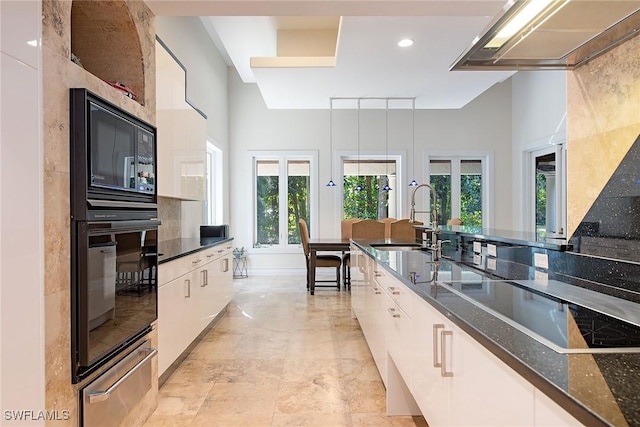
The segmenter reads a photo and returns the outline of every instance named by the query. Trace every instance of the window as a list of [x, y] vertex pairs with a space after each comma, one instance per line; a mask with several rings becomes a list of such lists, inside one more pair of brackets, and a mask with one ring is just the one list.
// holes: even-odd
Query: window
[[[369, 219], [396, 218], [398, 210], [396, 173], [397, 169], [397, 159], [376, 158], [370, 155], [371, 159], [343, 159], [343, 219], [356, 218]], [[386, 184], [392, 189], [386, 191], [382, 190]], [[360, 185], [361, 191], [355, 190]]]
[[223, 220], [222, 207], [223, 209], [223, 196], [222, 151], [211, 142], [207, 142], [206, 167], [206, 199], [204, 205], [204, 216], [207, 224], [221, 224]]
[[291, 154], [287, 155], [254, 155], [255, 185], [255, 204], [254, 247], [268, 247], [294, 245], [300, 245], [298, 226], [298, 218], [304, 219], [313, 233], [315, 229], [312, 210], [315, 205], [313, 194], [316, 187], [314, 178], [318, 174], [314, 172], [316, 155]]
[[486, 157], [442, 157], [430, 156], [429, 163], [429, 182], [435, 188], [438, 201], [437, 212], [437, 219], [439, 224], [446, 224], [450, 218], [461, 218], [463, 225], [474, 226], [486, 226], [487, 210]]

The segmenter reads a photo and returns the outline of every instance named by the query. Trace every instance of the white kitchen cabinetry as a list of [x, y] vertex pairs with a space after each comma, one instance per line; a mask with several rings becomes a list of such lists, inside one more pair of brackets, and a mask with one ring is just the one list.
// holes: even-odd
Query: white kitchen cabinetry
[[158, 290], [158, 338], [159, 342], [158, 363], [158, 373], [161, 374], [170, 366], [172, 362], [178, 358], [188, 345], [188, 337], [185, 331], [184, 325], [190, 309], [192, 305], [190, 298], [190, 294], [191, 278], [190, 273], [186, 275], [160, 286]]
[[[391, 415], [412, 415], [421, 411], [430, 426], [521, 426], [550, 425], [533, 421], [552, 417], [555, 413], [552, 405], [534, 405], [534, 387], [421, 297], [368, 256], [364, 256], [365, 260], [361, 270], [362, 280], [352, 282], [352, 298], [353, 310], [358, 319], [379, 371], [387, 389], [387, 412]], [[363, 253], [352, 247], [352, 268], [359, 269], [358, 264], [353, 262]]]
[[414, 379], [412, 391], [417, 402], [430, 426], [470, 425], [479, 426], [533, 426], [533, 386], [489, 352], [465, 332], [456, 326], [416, 294], [414, 300], [414, 328], [413, 332], [415, 347], [413, 362], [413, 373]]
[[206, 173], [206, 119], [185, 101], [185, 72], [182, 68], [162, 45], [156, 42], [156, 122], [158, 139], [157, 144], [158, 157], [157, 174], [158, 195], [189, 200], [204, 200], [206, 189], [205, 179]]
[[534, 425], [538, 427], [573, 427], [582, 426], [582, 424], [542, 392], [536, 389], [535, 392], [535, 410]]
[[389, 304], [386, 303], [387, 297], [377, 281], [376, 275], [379, 274], [376, 270], [377, 265], [370, 257], [365, 257], [365, 268], [364, 273], [365, 281], [364, 304], [364, 322], [363, 331], [378, 370], [385, 386], [387, 385], [387, 363], [386, 322], [385, 316], [389, 316], [385, 311]]
[[158, 372], [160, 376], [185, 350], [198, 336], [225, 308], [232, 298], [232, 273], [230, 269], [232, 244], [227, 242], [166, 263], [160, 264], [158, 270], [159, 283], [158, 296]]

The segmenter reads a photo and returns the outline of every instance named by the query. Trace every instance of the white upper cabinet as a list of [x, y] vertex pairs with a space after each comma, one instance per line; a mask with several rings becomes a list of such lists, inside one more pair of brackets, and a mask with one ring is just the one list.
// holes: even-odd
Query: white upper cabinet
[[204, 200], [206, 192], [206, 119], [185, 101], [185, 71], [162, 45], [156, 41], [156, 99], [158, 139], [158, 195], [188, 200]]

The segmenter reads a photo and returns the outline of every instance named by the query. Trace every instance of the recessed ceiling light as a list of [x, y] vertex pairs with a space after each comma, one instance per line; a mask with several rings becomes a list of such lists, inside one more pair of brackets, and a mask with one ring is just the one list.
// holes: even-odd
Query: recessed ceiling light
[[411, 39], [403, 39], [398, 42], [398, 46], [403, 47], [408, 47], [413, 45], [414, 43], [415, 42]]

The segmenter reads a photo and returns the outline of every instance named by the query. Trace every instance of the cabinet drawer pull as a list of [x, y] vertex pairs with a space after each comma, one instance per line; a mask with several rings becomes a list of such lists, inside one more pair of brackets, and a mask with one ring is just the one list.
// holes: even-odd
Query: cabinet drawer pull
[[446, 362], [446, 337], [453, 337], [453, 331], [442, 330], [440, 334], [441, 338], [441, 377], [453, 377], [454, 375], [452, 371], [447, 371]]
[[197, 259], [197, 260], [192, 261], [192, 264], [197, 264], [201, 262], [201, 259]]
[[400, 316], [400, 314], [396, 313], [396, 312], [395, 308], [388, 308], [387, 310], [390, 315], [394, 318], [399, 318]]
[[382, 276], [382, 273], [378, 272], [379, 271], [374, 271], [374, 275], [375, 277], [379, 277]]
[[228, 272], [229, 270], [229, 259], [227, 258], [225, 258], [221, 260], [221, 272]]
[[394, 287], [389, 287], [387, 288], [390, 292], [391, 290], [392, 295], [398, 295], [401, 293]]
[[214, 254], [209, 254], [208, 253], [207, 258], [210, 258], [216, 255]]
[[186, 289], [186, 293], [185, 298], [190, 298], [191, 296], [191, 292], [190, 279], [185, 279]]
[[225, 251], [222, 249], [219, 250], [217, 250], [217, 253], [221, 253]]
[[381, 292], [379, 288], [372, 288], [372, 292], [375, 294], [381, 294]]
[[204, 287], [208, 285], [208, 270], [205, 270], [201, 271], [202, 276], [201, 283], [201, 287]]
[[440, 354], [440, 352], [438, 349], [439, 337], [438, 330], [440, 329], [444, 329], [444, 324], [434, 324], [433, 327], [433, 366], [437, 368], [441, 366], [441, 362], [437, 361]]

